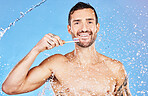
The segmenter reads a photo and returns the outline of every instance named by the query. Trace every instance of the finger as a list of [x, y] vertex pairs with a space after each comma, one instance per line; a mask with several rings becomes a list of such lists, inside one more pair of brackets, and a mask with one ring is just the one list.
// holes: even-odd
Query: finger
[[54, 37], [53, 36], [49, 34], [46, 34], [44, 37], [50, 40], [52, 40], [50, 39]]
[[54, 42], [56, 47], [58, 47], [60, 45], [57, 39], [55, 37], [52, 39]]
[[62, 40], [62, 43], [65, 44], [65, 42], [66, 41]]
[[59, 44], [59, 45], [63, 46], [63, 43], [60, 37], [56, 35], [55, 37], [57, 40]]
[[53, 48], [51, 44], [50, 44], [48, 40], [47, 43], [46, 49], [48, 50]]
[[60, 44], [58, 38], [57, 39], [58, 36], [54, 34], [49, 33], [49, 35], [48, 33], [49, 37], [47, 37], [54, 41], [56, 47], [58, 47]]
[[47, 50], [51, 49], [52, 48], [51, 41], [48, 39], [46, 35], [45, 35], [43, 39], [44, 39], [44, 45]]
[[47, 34], [52, 38], [54, 37], [54, 34], [50, 33]]
[[50, 34], [46, 34], [45, 37], [47, 42], [48, 41], [49, 44], [53, 47], [57, 46], [56, 45], [55, 41], [51, 33]]
[[63, 43], [59, 36], [58, 36], [54, 34], [48, 33], [47, 37], [53, 41], [54, 41], [56, 47], [58, 47], [60, 44], [62, 47]]
[[48, 38], [48, 42], [52, 47], [53, 49], [56, 45], [55, 41], [54, 41], [50, 39], [50, 41]]

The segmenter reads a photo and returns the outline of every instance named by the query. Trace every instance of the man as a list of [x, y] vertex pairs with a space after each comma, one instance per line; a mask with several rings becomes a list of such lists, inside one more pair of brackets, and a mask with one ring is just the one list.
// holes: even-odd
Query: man
[[2, 89], [5, 93], [10, 94], [17, 94], [29, 92], [34, 90], [38, 88], [44, 84], [49, 78], [52, 79], [51, 85], [56, 96], [124, 96], [130, 96], [130, 92], [128, 86], [125, 69], [122, 63], [118, 61], [105, 56], [97, 52], [95, 48], [95, 42], [97, 35], [100, 26], [98, 22], [98, 18], [95, 9], [90, 5], [82, 2], [78, 2], [70, 11], [68, 20], [69, 24], [67, 27], [69, 32], [72, 36], [73, 39], [78, 38], [80, 42], [75, 43], [75, 48], [72, 52], [65, 54], [67, 55], [56, 54], [45, 59], [42, 63], [35, 67], [30, 70], [29, 69], [32, 64], [39, 53], [43, 52], [45, 50], [50, 50], [56, 46], [63, 45], [65, 41], [60, 39], [60, 37], [56, 35], [50, 33], [45, 35], [36, 45], [14, 68], [10, 73], [3, 84]]

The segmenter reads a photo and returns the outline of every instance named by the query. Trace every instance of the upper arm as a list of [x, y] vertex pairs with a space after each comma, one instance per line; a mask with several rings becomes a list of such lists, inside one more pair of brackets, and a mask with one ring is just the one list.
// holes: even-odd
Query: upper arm
[[20, 87], [18, 92], [23, 93], [29, 92], [34, 90], [38, 88], [44, 84], [51, 74], [51, 71], [44, 67], [37, 66], [33, 68], [29, 71], [29, 72], [27, 76], [24, 81]]
[[24, 81], [21, 85], [16, 93], [16, 94], [29, 92], [34, 90], [38, 88], [44, 84], [51, 75], [52, 74], [52, 70], [51, 69], [53, 68], [51, 68], [54, 64], [56, 60], [56, 57], [58, 56], [54, 55], [50, 57], [49, 57], [42, 62], [37, 66], [32, 68], [33, 69], [30, 69]]
[[120, 66], [118, 68], [117, 75], [116, 79], [117, 77], [117, 82], [116, 91], [116, 95], [119, 96], [131, 96], [131, 94], [129, 88], [128, 76], [127, 75], [124, 67], [122, 63], [120, 62], [119, 61], [117, 65]]

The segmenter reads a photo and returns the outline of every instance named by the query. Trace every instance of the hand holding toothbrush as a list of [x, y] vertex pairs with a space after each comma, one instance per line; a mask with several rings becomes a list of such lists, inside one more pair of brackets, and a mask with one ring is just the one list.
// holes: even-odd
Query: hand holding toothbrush
[[62, 45], [66, 43], [79, 42], [79, 39], [78, 38], [74, 38], [74, 41], [68, 41], [60, 40], [62, 39], [58, 36], [50, 33], [48, 34], [47, 34], [35, 45], [33, 49], [37, 51], [38, 53], [42, 52], [46, 50], [49, 50], [55, 47], [58, 47], [59, 45], [64, 46]]

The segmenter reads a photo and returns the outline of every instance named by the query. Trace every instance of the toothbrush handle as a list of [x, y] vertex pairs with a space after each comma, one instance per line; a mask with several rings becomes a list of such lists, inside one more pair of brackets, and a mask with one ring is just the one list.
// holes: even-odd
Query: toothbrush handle
[[64, 41], [63, 43], [65, 44], [66, 43], [78, 42], [79, 41]]

